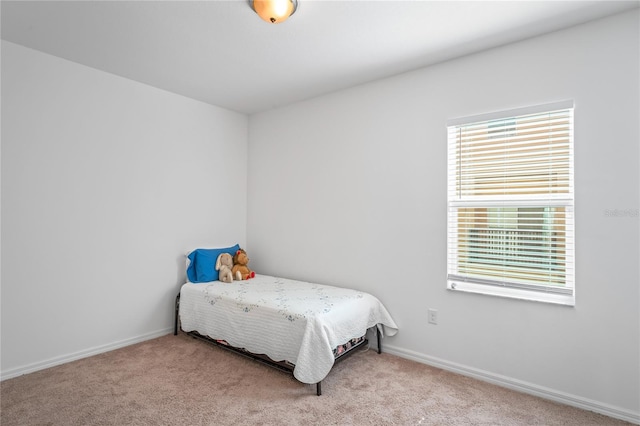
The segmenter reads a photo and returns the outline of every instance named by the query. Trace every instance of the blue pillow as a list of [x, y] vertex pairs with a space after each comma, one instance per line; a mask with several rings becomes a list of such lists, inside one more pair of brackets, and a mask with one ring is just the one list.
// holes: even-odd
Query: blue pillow
[[214, 268], [218, 257], [222, 253], [228, 253], [233, 256], [240, 247], [237, 243], [235, 246], [225, 248], [205, 249], [197, 249], [193, 251], [187, 256], [190, 262], [186, 272], [189, 281], [193, 283], [199, 283], [219, 280], [219, 272]]

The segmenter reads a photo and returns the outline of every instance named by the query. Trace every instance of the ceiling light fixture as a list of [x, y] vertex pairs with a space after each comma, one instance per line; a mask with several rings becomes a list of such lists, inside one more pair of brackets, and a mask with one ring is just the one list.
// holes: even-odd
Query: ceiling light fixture
[[297, 0], [248, 0], [251, 7], [264, 21], [275, 24], [283, 22], [289, 18], [297, 9]]

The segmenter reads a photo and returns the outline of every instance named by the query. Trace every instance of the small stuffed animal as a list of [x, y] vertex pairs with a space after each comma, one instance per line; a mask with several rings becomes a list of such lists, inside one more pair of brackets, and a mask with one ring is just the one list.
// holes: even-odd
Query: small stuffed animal
[[232, 274], [234, 280], [246, 280], [255, 277], [255, 272], [251, 271], [248, 267], [249, 259], [244, 249], [239, 249], [233, 257], [233, 263]]
[[232, 256], [228, 253], [221, 253], [218, 257], [216, 262], [215, 269], [219, 271], [219, 280], [226, 283], [231, 283], [233, 280], [232, 268], [233, 266], [233, 260]]

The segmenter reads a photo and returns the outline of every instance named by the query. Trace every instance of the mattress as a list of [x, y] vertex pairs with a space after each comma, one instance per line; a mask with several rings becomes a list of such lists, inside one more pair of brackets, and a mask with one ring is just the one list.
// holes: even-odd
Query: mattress
[[186, 332], [195, 331], [216, 340], [223, 340], [234, 346], [258, 354], [263, 354], [275, 361], [284, 361], [294, 365], [293, 374], [298, 381], [311, 384], [320, 382], [329, 372], [335, 360], [335, 349], [365, 334], [367, 329], [376, 326], [382, 335], [394, 335], [398, 328], [386, 309], [378, 299], [367, 293], [351, 289], [317, 284], [257, 274], [254, 279], [224, 283], [217, 281], [201, 284], [186, 283], [181, 287], [179, 312], [182, 330]]

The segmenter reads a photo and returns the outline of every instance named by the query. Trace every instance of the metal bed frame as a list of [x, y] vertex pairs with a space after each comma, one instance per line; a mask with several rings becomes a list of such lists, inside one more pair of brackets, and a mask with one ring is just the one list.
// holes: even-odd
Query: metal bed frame
[[[282, 362], [278, 362], [271, 359], [268, 356], [260, 354], [255, 354], [244, 349], [221, 343], [216, 340], [201, 334], [195, 331], [184, 332], [194, 338], [207, 342], [216, 346], [230, 351], [254, 360], [266, 365], [287, 373], [292, 374], [295, 366]], [[360, 342], [335, 358], [335, 362], [345, 359], [359, 349], [366, 348], [369, 340], [365, 338]], [[178, 293], [175, 303], [174, 335], [177, 335], [179, 330], [179, 314], [180, 294]], [[377, 326], [374, 326], [376, 334], [377, 344], [377, 353], [381, 354], [382, 349], [381, 344], [381, 336]], [[316, 384], [316, 392], [317, 396], [322, 396], [322, 380]]]

